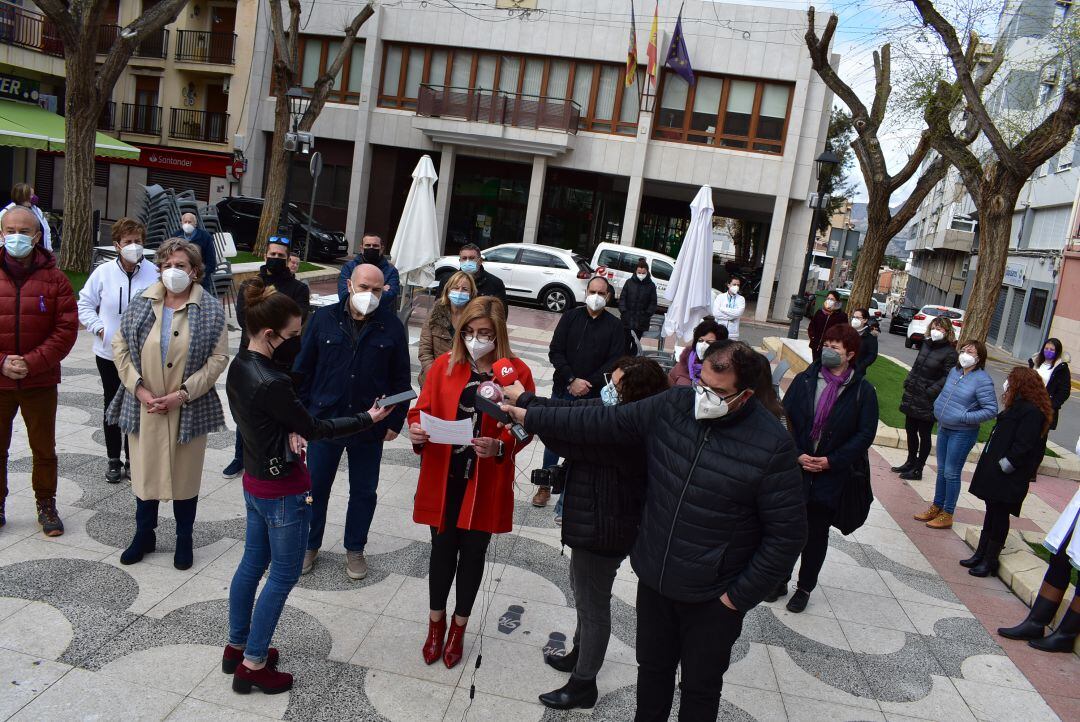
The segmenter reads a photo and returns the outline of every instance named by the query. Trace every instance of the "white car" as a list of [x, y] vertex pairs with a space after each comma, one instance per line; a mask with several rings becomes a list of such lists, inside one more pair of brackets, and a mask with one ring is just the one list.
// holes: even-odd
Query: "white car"
[[[547, 310], [560, 313], [584, 302], [588, 281], [592, 275], [592, 270], [585, 258], [569, 250], [545, 245], [518, 243], [507, 243], [481, 251], [484, 269], [504, 282], [508, 298], [538, 302]], [[433, 267], [439, 284], [459, 269], [458, 255], [443, 256]]]
[[[591, 263], [596, 269], [597, 274], [606, 276], [614, 287], [616, 298], [620, 297], [623, 285], [636, 271], [639, 258], [645, 258], [649, 265], [650, 273], [657, 288], [657, 300], [661, 311], [666, 310], [667, 304], [665, 294], [677, 260], [659, 252], [614, 243], [604, 242], [599, 244], [595, 250]], [[713, 301], [719, 293], [714, 288], [712, 294]]]
[[928, 328], [930, 323], [935, 317], [942, 316], [950, 319], [957, 334], [961, 331], [965, 313], [963, 309], [936, 305], [928, 305], [922, 307], [915, 315], [909, 324], [905, 344], [905, 348], [919, 347], [928, 335]]

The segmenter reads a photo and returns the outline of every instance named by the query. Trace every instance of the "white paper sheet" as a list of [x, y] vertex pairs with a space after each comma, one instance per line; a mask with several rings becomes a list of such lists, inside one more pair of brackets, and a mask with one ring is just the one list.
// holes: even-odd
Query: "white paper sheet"
[[473, 422], [468, 419], [450, 421], [429, 415], [421, 411], [420, 416], [420, 424], [422, 429], [428, 433], [430, 443], [436, 443], [462, 446], [470, 444], [473, 438]]

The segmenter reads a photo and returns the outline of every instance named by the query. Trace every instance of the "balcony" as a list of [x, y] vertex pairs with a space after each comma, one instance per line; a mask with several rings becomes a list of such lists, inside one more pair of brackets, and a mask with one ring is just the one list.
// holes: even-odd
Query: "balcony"
[[964, 231], [949, 228], [945, 230], [943, 239], [938, 243], [933, 244], [935, 249], [951, 250], [966, 253], [971, 251], [974, 239], [974, 233], [971, 231]]
[[144, 58], [165, 59], [168, 54], [168, 43], [169, 31], [164, 28], [147, 36], [136, 48], [133, 54], [135, 57]]
[[114, 24], [108, 24], [99, 26], [98, 37], [98, 46], [96, 52], [99, 55], [107, 55], [118, 40], [119, 34], [119, 26]]
[[26, 48], [56, 57], [63, 57], [63, 45], [55, 25], [43, 14], [4, 2], [0, 2], [0, 43]]
[[232, 65], [235, 61], [235, 47], [236, 35], [231, 33], [220, 33], [199, 31], [179, 30], [178, 35], [175, 60], [186, 62]]
[[162, 107], [153, 105], [140, 105], [128, 103], [124, 103], [122, 107], [120, 127], [121, 132], [160, 136], [162, 119]]
[[580, 109], [572, 100], [533, 95], [442, 86], [422, 85], [419, 92], [417, 115], [423, 117], [452, 119], [538, 130], [551, 130], [576, 135], [579, 123]]
[[106, 104], [98, 120], [97, 126], [97, 130], [112, 131], [116, 130], [116, 103], [109, 100]]
[[223, 144], [227, 142], [229, 113], [192, 110], [173, 107], [171, 111], [169, 137], [174, 139]]

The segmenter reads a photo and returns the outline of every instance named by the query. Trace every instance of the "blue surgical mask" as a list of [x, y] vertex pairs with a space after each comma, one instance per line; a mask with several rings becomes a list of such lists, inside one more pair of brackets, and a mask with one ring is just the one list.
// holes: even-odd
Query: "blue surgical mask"
[[478, 263], [473, 260], [469, 260], [460, 262], [460, 270], [466, 273], [473, 274], [478, 270]]
[[33, 237], [25, 234], [16, 233], [3, 236], [5, 248], [8, 254], [15, 258], [20, 259], [27, 257], [33, 249]]
[[463, 306], [469, 302], [471, 298], [470, 292], [458, 290], [452, 290], [448, 292], [448, 298], [452, 305], [458, 307]]
[[609, 381], [600, 391], [600, 397], [604, 405], [609, 406], [616, 406], [619, 402], [618, 391], [613, 381]]

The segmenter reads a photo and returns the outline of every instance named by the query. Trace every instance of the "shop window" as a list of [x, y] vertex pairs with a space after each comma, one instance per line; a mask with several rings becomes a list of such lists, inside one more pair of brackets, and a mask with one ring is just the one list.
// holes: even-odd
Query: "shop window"
[[1043, 289], [1032, 289], [1025, 317], [1025, 323], [1032, 326], [1041, 327], [1045, 314], [1049, 296], [1048, 290]]
[[[300, 65], [300, 83], [305, 90], [312, 92], [318, 79], [334, 61], [341, 49], [343, 40], [316, 36], [301, 36], [299, 49]], [[328, 102], [358, 103], [362, 84], [365, 42], [358, 39], [353, 43], [349, 56], [345, 60], [330, 89], [328, 97]]]

